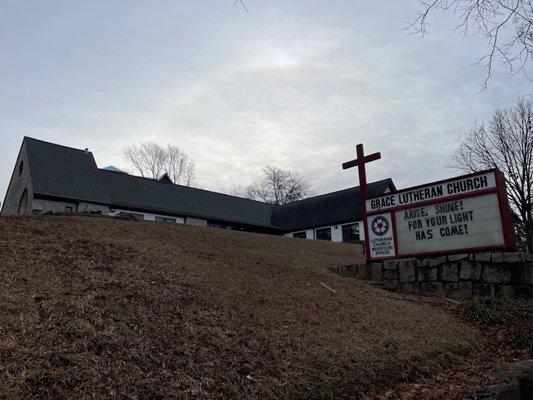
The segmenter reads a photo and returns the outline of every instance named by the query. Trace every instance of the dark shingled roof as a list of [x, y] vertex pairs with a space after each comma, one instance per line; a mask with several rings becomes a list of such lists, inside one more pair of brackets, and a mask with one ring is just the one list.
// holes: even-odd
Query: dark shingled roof
[[[25, 137], [25, 142], [28, 155], [29, 168], [35, 195], [46, 196], [107, 204], [113, 207], [164, 214], [195, 217], [287, 231], [291, 231], [352, 221], [360, 218], [359, 195], [359, 187], [352, 188], [310, 198], [282, 206], [275, 206], [265, 203], [200, 189], [165, 183], [155, 179], [149, 179], [103, 169], [98, 169], [92, 153]], [[394, 186], [391, 179], [369, 184], [369, 196], [379, 195]]]
[[84, 201], [108, 204], [109, 198], [99, 174], [95, 160], [92, 153], [30, 138], [25, 136], [28, 163], [34, 194], [74, 199]]
[[[356, 187], [347, 189], [309, 198], [278, 207], [273, 210], [273, 217], [272, 224], [285, 231], [292, 231], [336, 224], [357, 220], [361, 218], [361, 209], [359, 199], [359, 187]], [[368, 196], [375, 196], [383, 193], [388, 189], [394, 190], [394, 185], [391, 178], [368, 184]]]
[[144, 178], [110, 171], [100, 170], [99, 172], [106, 185], [112, 204], [118, 207], [139, 209], [148, 211], [211, 219], [273, 228], [271, 224], [271, 215], [272, 205], [252, 200], [244, 199], [219, 193], [178, 185], [165, 183], [158, 180]]

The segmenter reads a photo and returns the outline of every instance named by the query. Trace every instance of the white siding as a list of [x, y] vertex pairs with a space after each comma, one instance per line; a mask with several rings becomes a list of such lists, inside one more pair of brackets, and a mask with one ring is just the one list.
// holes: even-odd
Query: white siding
[[73, 212], [78, 212], [77, 204], [72, 202], [66, 202], [51, 200], [37, 199], [33, 199], [33, 210], [36, 212], [55, 212], [62, 213], [66, 212], [66, 207], [71, 207]]
[[[314, 230], [312, 229], [307, 229], [309, 230], [305, 230], [306, 234], [306, 239], [314, 239]], [[287, 233], [283, 236], [292, 237], [294, 233], [299, 233], [304, 231], [301, 230], [300, 231], [290, 232], [292, 233]]]
[[72, 202], [66, 202], [51, 200], [35, 199], [33, 202], [33, 210], [36, 212], [45, 212], [49, 211], [56, 212], [66, 212], [66, 207], [71, 207], [74, 213], [79, 212], [81, 213], [100, 212], [104, 215], [114, 216], [122, 212], [125, 213], [139, 214], [143, 215], [143, 219], [149, 221], [155, 221], [156, 217], [174, 218], [178, 224], [185, 224], [185, 218], [158, 214], [135, 211], [124, 209], [111, 209], [107, 206], [96, 204], [81, 202], [79, 204]]
[[359, 230], [360, 240], [365, 240], [365, 234], [364, 225], [362, 221], [360, 221], [358, 222], [359, 226]]
[[165, 215], [149, 213], [129, 210], [123, 209], [112, 209], [114, 210], [108, 214], [111, 215], [116, 215], [122, 212], [123, 213], [142, 214], [144, 219], [144, 220], [151, 221], [155, 221], [156, 216], [159, 217], [169, 218], [173, 218], [176, 219], [176, 223], [180, 224], [184, 224], [185, 223], [185, 219], [181, 217], [177, 217]]
[[97, 204], [92, 203], [80, 202], [78, 206], [78, 212], [82, 213], [85, 212], [100, 212], [105, 215], [109, 214], [110, 211], [109, 206]]
[[189, 225], [200, 226], [207, 227], [207, 220], [198, 218], [188, 217], [186, 219], [186, 224]]
[[335, 226], [331, 226], [331, 238], [333, 242], [342, 242], [342, 230], [341, 225], [333, 225]]

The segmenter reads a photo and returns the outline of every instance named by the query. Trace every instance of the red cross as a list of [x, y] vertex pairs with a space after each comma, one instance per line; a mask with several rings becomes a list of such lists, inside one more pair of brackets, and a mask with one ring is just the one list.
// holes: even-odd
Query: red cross
[[378, 152], [365, 156], [364, 151], [363, 144], [358, 144], [356, 147], [356, 151], [357, 159], [349, 161], [342, 164], [342, 169], [348, 169], [357, 166], [358, 168], [360, 195], [361, 217], [363, 221], [365, 234], [365, 246], [366, 254], [369, 255], [368, 230], [366, 218], [366, 206], [365, 201], [367, 197], [367, 185], [365, 164], [380, 159], [382, 155]]

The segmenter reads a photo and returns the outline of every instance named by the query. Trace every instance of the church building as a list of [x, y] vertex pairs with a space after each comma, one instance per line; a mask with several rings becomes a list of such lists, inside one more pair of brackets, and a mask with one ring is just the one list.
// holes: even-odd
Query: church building
[[[356, 242], [364, 239], [361, 218], [361, 205], [359, 201], [359, 187], [354, 187], [309, 198], [280, 206], [201, 189], [173, 184], [165, 174], [161, 179], [152, 179], [131, 175], [113, 168], [98, 168], [91, 151], [71, 148], [31, 138], [24, 137], [2, 207], [0, 215], [29, 215], [49, 212], [64, 213], [96, 213], [109, 216], [122, 216], [136, 219], [205, 226], [281, 235], [300, 238], [330, 240], [337, 242]], [[368, 184], [368, 196], [375, 196], [396, 190], [392, 180], [386, 179]]]

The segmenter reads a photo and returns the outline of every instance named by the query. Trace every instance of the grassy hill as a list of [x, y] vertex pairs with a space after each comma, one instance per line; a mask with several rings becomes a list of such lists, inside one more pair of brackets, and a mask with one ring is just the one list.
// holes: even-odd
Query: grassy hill
[[[408, 379], [428, 375], [478, 351], [475, 332], [437, 308], [389, 298], [386, 292], [353, 279], [343, 278], [328, 271], [327, 267], [352, 263], [361, 251], [356, 246], [161, 223], [123, 221], [97, 218], [44, 216], [0, 218], [0, 399], [4, 398], [261, 399], [309, 399], [356, 398]], [[321, 282], [335, 289], [335, 294], [324, 287]]]

